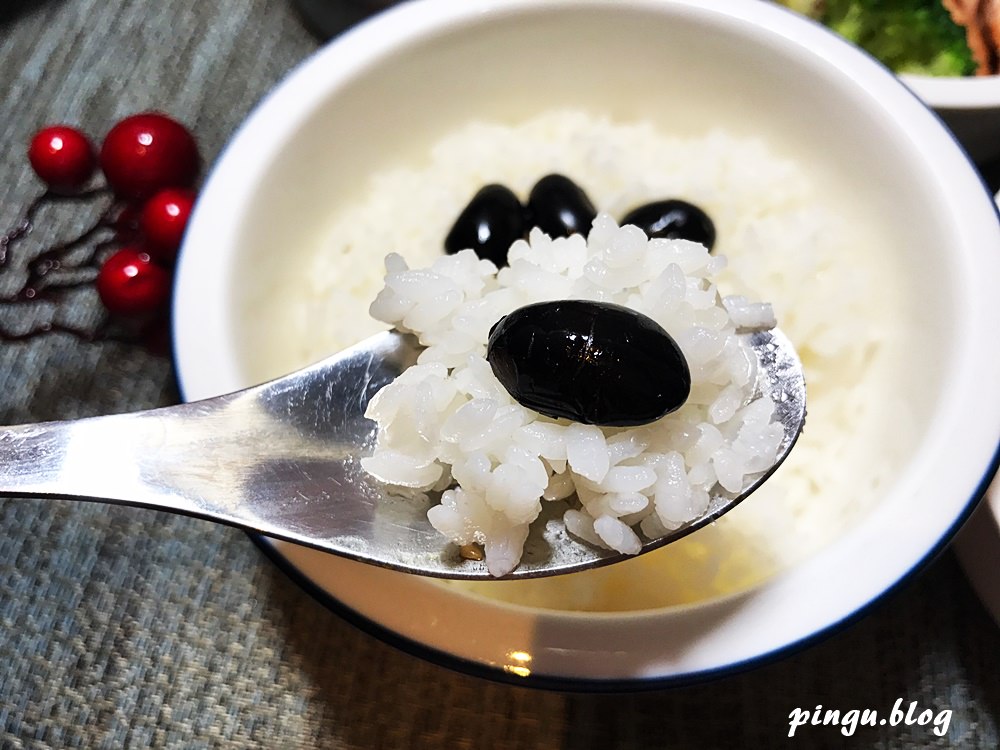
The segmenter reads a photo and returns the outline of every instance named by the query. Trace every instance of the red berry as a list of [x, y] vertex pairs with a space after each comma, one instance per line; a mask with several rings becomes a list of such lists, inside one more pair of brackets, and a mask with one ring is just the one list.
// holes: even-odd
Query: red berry
[[28, 152], [29, 162], [36, 173], [53, 191], [70, 192], [80, 189], [90, 178], [96, 165], [96, 157], [94, 149], [87, 137], [77, 129], [67, 126], [52, 126], [41, 129], [32, 139]]
[[102, 302], [110, 312], [120, 315], [140, 315], [154, 312], [165, 306], [169, 299], [171, 287], [169, 272], [152, 263], [149, 255], [134, 248], [123, 248], [106, 260], [99, 272], [96, 284]]
[[194, 138], [184, 126], [163, 114], [152, 112], [127, 117], [115, 125], [106, 136], [100, 153], [100, 163], [109, 184], [117, 194], [125, 198], [137, 200], [143, 199], [166, 187], [188, 187], [194, 182], [199, 166], [199, 156]]
[[184, 189], [165, 189], [155, 194], [145, 205], [142, 212], [140, 225], [150, 254], [159, 260], [169, 261], [173, 260], [181, 244], [182, 238], [196, 198], [195, 191]]

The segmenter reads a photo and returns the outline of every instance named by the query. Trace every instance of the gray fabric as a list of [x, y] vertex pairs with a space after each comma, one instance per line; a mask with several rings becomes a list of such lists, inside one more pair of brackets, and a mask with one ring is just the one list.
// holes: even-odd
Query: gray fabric
[[[786, 743], [789, 712], [795, 707], [873, 708], [888, 712], [897, 698], [954, 713], [948, 738], [937, 738], [925, 727], [863, 727], [849, 740], [832, 727], [800, 728], [797, 743], [807, 747], [997, 747], [1000, 689], [996, 659], [1000, 633], [978, 603], [950, 552], [859, 622], [820, 644], [757, 670], [699, 686], [629, 695], [569, 695], [501, 685], [456, 673], [404, 654], [343, 622], [295, 586], [240, 533], [198, 521], [136, 510], [60, 502], [0, 501], [0, 748], [218, 747], [445, 748], [765, 747]], [[154, 107], [190, 123], [210, 164], [256, 100], [317, 45], [285, 0], [49, 0], [4, 0], [0, 10], [0, 226], [10, 227], [39, 188], [26, 163], [24, 151], [33, 132], [46, 122], [77, 122], [97, 138], [121, 115]], [[87, 344], [61, 335], [0, 347], [0, 419], [7, 423], [74, 417], [164, 405], [177, 399], [169, 362], [123, 344]], [[78, 207], [55, 208], [31, 242], [44, 242], [84, 224]], [[77, 321], [94, 320], [98, 310], [91, 290], [75, 294], [60, 314]], [[24, 325], [23, 311], [0, 309], [0, 324]], [[0, 275], [0, 289], [17, 281], [16, 268]]]

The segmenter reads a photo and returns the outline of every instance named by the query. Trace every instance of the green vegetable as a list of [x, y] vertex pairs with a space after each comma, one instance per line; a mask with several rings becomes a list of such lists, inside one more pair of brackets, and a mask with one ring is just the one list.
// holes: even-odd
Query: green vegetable
[[870, 53], [896, 72], [940, 76], [966, 76], [975, 72], [976, 64], [966, 42], [965, 30], [954, 22], [939, 0], [830, 0], [820, 3], [803, 0], [779, 0], [785, 5], [796, 10], [804, 11]]

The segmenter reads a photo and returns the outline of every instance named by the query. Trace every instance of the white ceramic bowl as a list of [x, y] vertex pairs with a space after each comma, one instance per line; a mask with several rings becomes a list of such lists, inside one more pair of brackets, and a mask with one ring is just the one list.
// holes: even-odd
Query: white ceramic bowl
[[897, 387], [911, 408], [910, 423], [898, 435], [905, 452], [877, 505], [818, 553], [749, 591], [700, 604], [622, 613], [584, 614], [505, 605], [456, 592], [432, 582], [361, 565], [290, 545], [261, 542], [304, 585], [363, 627], [434, 659], [494, 677], [554, 686], [655, 684], [719, 673], [808, 642], [858, 614], [946, 544], [995, 469], [1000, 429], [1000, 365], [994, 283], [1000, 276], [1000, 232], [995, 207], [969, 162], [942, 124], [889, 72], [831, 33], [768, 4], [736, 0], [428, 0], [400, 6], [346, 34], [304, 63], [259, 106], [226, 150], [202, 193], [180, 260], [175, 301], [175, 347], [182, 392], [192, 400], [243, 387], [263, 371], [297, 364], [263, 360], [258, 340], [309, 335], [303, 331], [268, 331], [269, 317], [249, 314], [281, 305], [267, 295], [272, 282], [298, 272], [303, 258], [323, 250], [331, 207], [355, 193], [369, 174], [427, 146], [446, 129], [473, 116], [510, 122], [554, 106], [571, 106], [697, 133], [717, 124], [778, 143], [812, 172], [837, 171], [859, 200], [876, 209], [911, 262], [905, 270], [918, 298], [912, 311], [920, 345], [907, 349], [907, 370]]
[[987, 76], [962, 78], [901, 75], [903, 82], [942, 118], [976, 162], [983, 164], [1000, 158], [1000, 76]]

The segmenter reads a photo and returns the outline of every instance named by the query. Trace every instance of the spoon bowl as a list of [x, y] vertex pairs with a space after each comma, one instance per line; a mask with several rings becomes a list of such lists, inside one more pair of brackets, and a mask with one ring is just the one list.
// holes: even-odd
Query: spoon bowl
[[[73, 498], [164, 510], [208, 519], [384, 567], [434, 577], [462, 579], [492, 579], [485, 562], [463, 558], [457, 545], [447, 543], [426, 519], [431, 499], [404, 494], [377, 481], [363, 470], [359, 460], [375, 446], [376, 424], [363, 415], [373, 394], [415, 362], [421, 348], [411, 335], [386, 331], [310, 367], [256, 387], [201, 401], [128, 414], [0, 429], [0, 496]], [[802, 429], [805, 416], [805, 391], [801, 363], [787, 338], [777, 330], [740, 333], [759, 364], [755, 395], [769, 395], [786, 432], [773, 467], [750, 477], [740, 492], [714, 495], [704, 516], [662, 538], [644, 541], [641, 553], [661, 547], [720, 517], [756, 489], [784, 459]], [[507, 578], [539, 577], [578, 571], [623, 560], [625, 555], [593, 546], [568, 534], [562, 520], [561, 503], [545, 503], [546, 515], [534, 523], [520, 564]]]

